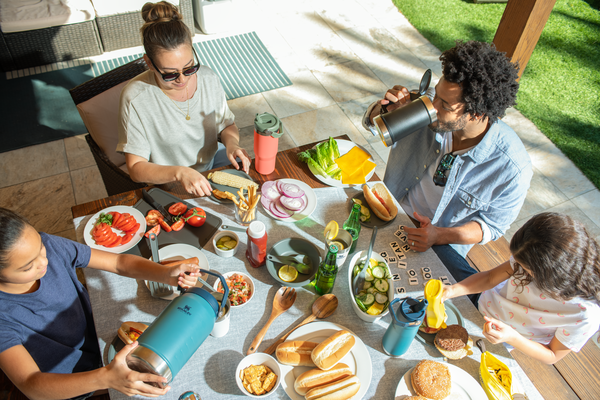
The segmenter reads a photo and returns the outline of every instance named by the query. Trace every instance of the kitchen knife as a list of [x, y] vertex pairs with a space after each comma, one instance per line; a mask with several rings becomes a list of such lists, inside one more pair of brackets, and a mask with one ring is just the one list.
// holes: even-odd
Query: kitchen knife
[[168, 222], [170, 226], [173, 223], [171, 215], [165, 210], [163, 206], [156, 202], [151, 196], [145, 189], [142, 189], [142, 191], [143, 199], [155, 209], [159, 211], [163, 216], [166, 222]]

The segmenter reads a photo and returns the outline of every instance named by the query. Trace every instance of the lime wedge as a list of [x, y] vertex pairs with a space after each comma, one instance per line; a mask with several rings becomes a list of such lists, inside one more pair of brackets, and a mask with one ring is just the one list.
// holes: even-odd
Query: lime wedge
[[295, 267], [288, 265], [283, 265], [279, 270], [278, 274], [280, 279], [281, 279], [286, 282], [292, 282], [297, 278], [298, 274], [298, 272]]

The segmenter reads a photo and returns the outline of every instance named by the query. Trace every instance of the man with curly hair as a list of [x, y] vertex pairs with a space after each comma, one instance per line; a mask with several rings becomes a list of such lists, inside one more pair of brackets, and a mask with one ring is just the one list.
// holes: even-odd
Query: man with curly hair
[[[443, 75], [432, 92], [432, 100], [438, 119], [435, 123], [408, 135], [395, 142], [391, 148], [384, 178], [384, 182], [409, 216], [413, 216], [421, 225], [417, 228], [405, 228], [408, 244], [413, 250], [423, 252], [431, 247], [458, 282], [475, 272], [464, 258], [474, 244], [482, 244], [500, 238], [516, 218], [524, 201], [532, 175], [531, 161], [519, 137], [509, 126], [500, 120], [508, 107], [514, 105], [518, 88], [518, 67], [492, 45], [475, 41], [461, 42], [441, 55]], [[409, 90], [402, 86], [395, 86], [386, 93], [384, 99], [372, 104], [365, 113], [362, 124], [376, 134], [372, 121], [385, 104], [389, 112], [410, 102]]]

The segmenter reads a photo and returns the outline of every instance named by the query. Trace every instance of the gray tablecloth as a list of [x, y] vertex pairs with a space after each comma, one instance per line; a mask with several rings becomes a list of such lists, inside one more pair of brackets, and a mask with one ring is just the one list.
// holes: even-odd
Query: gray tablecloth
[[[271, 314], [273, 298], [280, 285], [269, 273], [266, 267], [252, 268], [245, 257], [247, 235], [240, 233], [240, 248], [233, 258], [222, 258], [216, 255], [211, 240], [202, 251], [208, 259], [210, 268], [219, 272], [238, 271], [250, 274], [257, 288], [254, 297], [244, 308], [232, 310], [230, 330], [223, 338], [209, 336], [171, 383], [172, 389], [163, 399], [176, 399], [185, 391], [196, 391], [204, 400], [244, 398], [235, 381], [236, 366], [244, 356], [254, 338]], [[415, 340], [407, 353], [400, 358], [389, 357], [382, 350], [382, 338], [391, 320], [389, 315], [374, 324], [362, 322], [353, 311], [347, 279], [348, 258], [338, 274], [333, 293], [339, 298], [339, 307], [327, 321], [339, 324], [353, 331], [366, 345], [372, 361], [372, 379], [364, 399], [393, 399], [402, 376], [422, 359], [445, 360], [436, 349]], [[101, 350], [106, 364], [111, 342], [115, 339], [117, 329], [123, 321], [151, 322], [167, 306], [167, 301], [152, 298], [143, 281], [138, 281], [89, 268], [85, 273]], [[317, 198], [317, 207], [310, 217], [295, 223], [286, 223], [269, 218], [262, 209], [258, 219], [266, 223], [268, 235], [268, 248], [284, 238], [301, 237], [312, 242], [325, 252], [323, 229], [328, 221], [335, 220], [341, 225], [349, 215], [350, 198], [359, 192], [352, 189], [326, 188], [314, 190]], [[311, 313], [311, 306], [317, 295], [309, 288], [298, 288], [296, 303], [273, 322], [258, 350], [263, 350], [291, 327], [299, 323]], [[432, 250], [423, 253], [407, 252], [408, 268], [418, 272], [419, 286], [409, 286], [407, 271], [392, 265], [391, 272], [400, 274], [402, 280], [394, 284], [403, 287], [414, 297], [423, 294], [423, 279], [420, 268], [427, 266], [432, 269], [432, 277], [448, 276], [454, 284], [453, 278]], [[503, 345], [492, 345], [486, 341], [488, 349], [511, 369], [515, 383], [531, 399], [543, 399], [539, 393]], [[451, 301], [462, 313], [466, 328], [474, 341], [482, 337], [483, 317], [467, 298], [459, 298]], [[374, 248], [375, 252], [390, 251], [390, 242], [397, 240], [393, 234], [400, 225], [413, 225], [399, 206], [400, 211], [395, 221], [386, 227], [380, 228]], [[219, 204], [209, 199], [202, 198], [189, 201], [220, 215], [224, 223], [234, 225], [233, 206]], [[475, 348], [474, 354], [461, 360], [448, 362], [468, 372], [479, 382], [479, 364], [481, 353]], [[372, 230], [363, 226], [356, 250], [367, 250]], [[89, 216], [74, 220], [79, 239]], [[288, 399], [281, 386], [269, 398]], [[119, 392], [110, 390], [111, 399], [128, 398]]]

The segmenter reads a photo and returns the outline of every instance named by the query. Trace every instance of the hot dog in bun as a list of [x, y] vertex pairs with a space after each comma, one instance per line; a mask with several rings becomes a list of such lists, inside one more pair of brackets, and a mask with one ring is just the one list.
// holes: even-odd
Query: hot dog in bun
[[366, 200], [370, 207], [377, 217], [385, 221], [391, 221], [396, 217], [398, 210], [394, 202], [393, 196], [391, 194], [387, 189], [383, 183], [377, 183], [371, 187], [365, 184], [362, 189]]
[[317, 387], [310, 390], [305, 397], [306, 400], [342, 400], [349, 399], [357, 393], [360, 389], [360, 381], [358, 377], [353, 375], [327, 385]]
[[118, 330], [118, 335], [121, 340], [126, 344], [130, 344], [137, 340], [141, 335], [148, 327], [146, 324], [141, 323], [137, 322], [128, 321], [123, 323]]
[[294, 388], [297, 393], [303, 396], [305, 396], [308, 391], [316, 387], [326, 385], [347, 377], [353, 374], [347, 364], [339, 363], [329, 370], [325, 371], [317, 368], [307, 371], [298, 376], [295, 381]]

